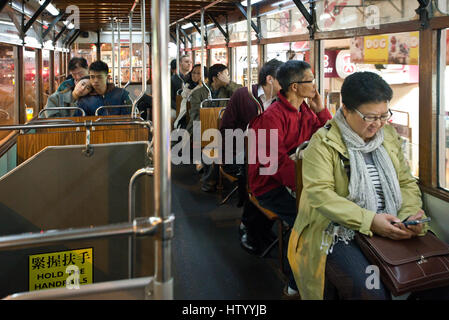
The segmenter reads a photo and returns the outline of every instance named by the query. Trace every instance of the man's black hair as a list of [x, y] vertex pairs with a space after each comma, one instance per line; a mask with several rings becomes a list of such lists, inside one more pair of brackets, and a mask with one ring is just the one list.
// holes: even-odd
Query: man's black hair
[[109, 68], [108, 65], [104, 62], [100, 60], [93, 62], [89, 67], [89, 71], [103, 72], [106, 74], [110, 73], [109, 72]]
[[280, 85], [284, 94], [288, 91], [290, 84], [291, 84], [297, 81], [302, 81], [304, 77], [304, 72], [312, 67], [307, 62], [296, 60], [289, 60], [281, 65], [278, 69], [276, 74], [276, 78]]
[[352, 111], [356, 109], [361, 105], [367, 103], [372, 103], [387, 102], [391, 100], [393, 96], [393, 91], [387, 82], [374, 72], [357, 72], [345, 78], [341, 90], [342, 101], [348, 110]]
[[266, 85], [266, 77], [269, 75], [275, 78], [276, 78], [276, 75], [277, 69], [284, 63], [280, 61], [275, 59], [273, 59], [264, 64], [259, 72], [258, 79], [258, 83], [261, 87]]
[[225, 65], [221, 64], [214, 64], [209, 68], [209, 72], [208, 77], [210, 85], [213, 81], [213, 78], [218, 76], [218, 72], [219, 73], [229, 68]]
[[82, 57], [73, 57], [75, 58], [71, 58], [68, 64], [68, 71], [72, 71], [79, 67], [86, 69], [88, 69], [88, 63], [86, 59]]

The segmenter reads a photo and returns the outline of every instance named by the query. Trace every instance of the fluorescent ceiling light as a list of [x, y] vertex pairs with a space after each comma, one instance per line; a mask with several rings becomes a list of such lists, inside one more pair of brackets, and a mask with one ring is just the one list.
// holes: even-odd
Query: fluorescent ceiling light
[[[54, 16], [57, 16], [59, 14], [59, 10], [55, 7], [54, 6], [51, 2], [48, 6], [47, 4], [46, 10], [51, 14]], [[41, 5], [46, 1], [44, 0], [40, 0], [37, 2]]]
[[[264, 1], [262, 0], [251, 0], [251, 5], [253, 5], [259, 2]], [[245, 0], [241, 2], [242, 7], [243, 6], [247, 6], [247, 1]]]

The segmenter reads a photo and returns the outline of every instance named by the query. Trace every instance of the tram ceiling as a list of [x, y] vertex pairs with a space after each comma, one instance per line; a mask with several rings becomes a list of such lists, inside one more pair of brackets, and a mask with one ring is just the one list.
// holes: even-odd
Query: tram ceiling
[[[72, 0], [53, 0], [52, 4], [57, 7], [60, 11], [64, 11], [69, 6], [76, 5], [79, 10], [80, 16], [80, 28], [85, 31], [110, 30], [110, 18], [118, 18], [123, 20], [122, 26], [128, 29], [128, 19], [131, 8], [134, 4], [134, 0], [116, 0], [112, 2], [85, 0], [79, 0], [75, 2]], [[170, 1], [170, 22], [177, 21], [183, 18], [188, 14], [197, 11], [215, 1], [193, 0], [186, 1], [178, 0]], [[235, 2], [239, 0], [223, 0], [207, 10], [209, 14], [215, 17], [227, 14], [235, 10]], [[137, 5], [134, 10], [133, 19], [133, 28], [140, 29], [140, 5]], [[151, 23], [151, 1], [146, 0], [147, 28]]]

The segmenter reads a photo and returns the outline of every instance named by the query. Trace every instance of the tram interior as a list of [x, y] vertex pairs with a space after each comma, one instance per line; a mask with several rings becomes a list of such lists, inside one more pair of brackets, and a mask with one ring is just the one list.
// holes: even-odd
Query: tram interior
[[[81, 0], [74, 2], [66, 0], [10, 0], [0, 6], [0, 260], [5, 261], [0, 268], [0, 297], [8, 299], [159, 299], [196, 300], [276, 300], [285, 298], [286, 270], [279, 265], [279, 243], [263, 257], [243, 250], [239, 233], [242, 210], [235, 195], [222, 205], [223, 198], [235, 188], [235, 183], [223, 179], [223, 190], [205, 192], [201, 190], [200, 176], [194, 163], [174, 165], [170, 161], [170, 135], [175, 119], [170, 112], [170, 62], [175, 61], [179, 73], [180, 57], [187, 56], [192, 63], [207, 66], [224, 63], [228, 68], [231, 81], [245, 87], [258, 83], [258, 72], [264, 63], [273, 59], [306, 61], [312, 66], [325, 107], [334, 115], [342, 105], [340, 90], [345, 78], [358, 70], [378, 73], [391, 87], [394, 94], [389, 106], [394, 115], [389, 121], [402, 139], [402, 148], [413, 175], [419, 181], [425, 213], [432, 218], [430, 226], [439, 238], [449, 244], [449, 103], [444, 96], [449, 90], [449, 5], [447, 1], [438, 1], [395, 0], [367, 1], [349, 0], [285, 1], [273, 0], [249, 1], [229, 0], [207, 1], [120, 0], [109, 3]], [[50, 97], [71, 75], [69, 60], [81, 56], [89, 64], [101, 60], [109, 66], [107, 81], [126, 91], [131, 101], [131, 115], [48, 117], [42, 114]], [[69, 258], [78, 260], [82, 291], [66, 291], [66, 263]], [[152, 99], [152, 105], [139, 109], [145, 96]], [[312, 26], [308, 20], [312, 15], [315, 19]], [[275, 236], [281, 232], [273, 226]]]

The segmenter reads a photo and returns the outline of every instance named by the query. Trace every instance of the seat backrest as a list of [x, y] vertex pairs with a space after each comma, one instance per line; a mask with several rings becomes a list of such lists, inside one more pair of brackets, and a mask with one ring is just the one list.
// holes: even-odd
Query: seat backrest
[[[217, 129], [218, 131], [217, 121], [220, 111], [223, 107], [214, 107], [212, 108], [201, 108], [200, 111], [201, 132], [201, 136], [203, 136], [203, 133], [208, 129]], [[201, 144], [202, 148], [210, 144], [210, 141], [202, 141], [203, 142]]]
[[304, 149], [308, 146], [309, 141], [306, 141], [300, 145], [296, 150], [295, 155], [296, 178], [296, 204], [298, 209], [299, 207], [299, 202], [301, 194], [303, 188], [302, 173], [302, 163], [303, 153]]

